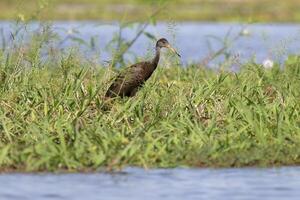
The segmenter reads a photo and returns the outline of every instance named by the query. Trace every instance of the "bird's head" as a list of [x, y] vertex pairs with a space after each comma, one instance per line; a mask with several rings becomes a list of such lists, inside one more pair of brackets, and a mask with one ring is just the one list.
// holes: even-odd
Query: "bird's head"
[[167, 39], [163, 38], [162, 38], [158, 40], [156, 44], [156, 47], [161, 48], [167, 48], [174, 52], [174, 53], [180, 57], [181, 57], [179, 53], [170, 45]]

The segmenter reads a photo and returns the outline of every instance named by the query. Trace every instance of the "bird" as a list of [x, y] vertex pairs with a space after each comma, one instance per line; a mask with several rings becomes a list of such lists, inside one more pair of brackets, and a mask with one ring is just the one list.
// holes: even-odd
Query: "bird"
[[113, 82], [108, 89], [105, 95], [105, 98], [127, 97], [131, 97], [135, 96], [137, 92], [143, 85], [151, 76], [157, 67], [160, 59], [160, 53], [162, 48], [167, 48], [174, 52], [177, 56], [181, 57], [179, 53], [170, 45], [167, 39], [163, 38], [157, 40], [155, 48], [156, 53], [153, 59], [149, 61], [140, 62], [132, 65], [122, 72], [117, 75]]

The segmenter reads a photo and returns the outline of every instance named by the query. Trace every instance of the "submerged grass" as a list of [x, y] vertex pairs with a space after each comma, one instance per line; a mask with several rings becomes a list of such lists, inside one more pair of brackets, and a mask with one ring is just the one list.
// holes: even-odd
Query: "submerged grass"
[[138, 166], [146, 168], [159, 167], [193, 166], [198, 167], [232, 167], [255, 166], [294, 165], [300, 164], [300, 111], [300, 59], [296, 57], [290, 58], [283, 69], [275, 68], [267, 70], [256, 64], [247, 64], [238, 72], [215, 71], [195, 66], [163, 68], [161, 65], [151, 78], [135, 97], [130, 99], [116, 99], [110, 111], [103, 111], [103, 97], [113, 73], [110, 69], [84, 62], [76, 55], [67, 55], [58, 60], [40, 58], [32, 51], [25, 52], [20, 50], [10, 54], [0, 54], [0, 160], [1, 170], [26, 171], [51, 171], [64, 170], [71, 171], [109, 169], [115, 169], [126, 166]]

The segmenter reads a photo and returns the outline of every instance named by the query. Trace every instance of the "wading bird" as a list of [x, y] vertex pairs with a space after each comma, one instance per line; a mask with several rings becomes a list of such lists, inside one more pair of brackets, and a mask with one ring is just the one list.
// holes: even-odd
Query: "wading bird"
[[135, 64], [131, 66], [117, 76], [112, 84], [106, 93], [105, 97], [109, 98], [113, 98], [118, 96], [123, 97], [131, 97], [135, 95], [138, 90], [144, 83], [144, 82], [148, 80], [157, 67], [160, 58], [160, 54], [161, 48], [167, 48], [171, 50], [180, 57], [180, 56], [177, 51], [173, 48], [165, 38], [164, 38], [157, 40], [156, 47], [156, 54], [154, 58], [150, 61], [142, 62]]

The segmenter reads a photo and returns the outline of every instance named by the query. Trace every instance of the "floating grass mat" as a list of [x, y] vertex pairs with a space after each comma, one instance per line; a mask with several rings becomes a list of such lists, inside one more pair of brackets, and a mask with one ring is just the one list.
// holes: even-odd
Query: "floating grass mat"
[[43, 60], [31, 53], [27, 55], [21, 51], [7, 56], [1, 53], [0, 62], [0, 167], [2, 171], [93, 171], [101, 169], [117, 169], [127, 166], [137, 166], [147, 168], [187, 166], [196, 167], [229, 167], [295, 165], [300, 164], [300, 111], [300, 59], [294, 56], [290, 58], [281, 70], [277, 65], [271, 69], [265, 69], [255, 63], [245, 64], [239, 72], [215, 71], [195, 65], [180, 67], [165, 68], [161, 66], [133, 99], [116, 99], [108, 110], [102, 109], [105, 103], [103, 97], [114, 73], [108, 68], [81, 62], [77, 56], [62, 56], [61, 61]]

